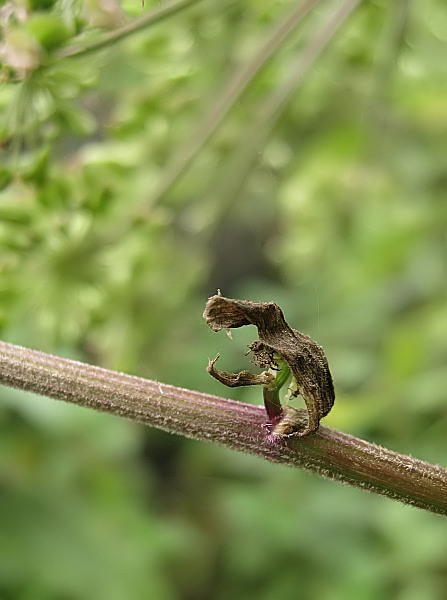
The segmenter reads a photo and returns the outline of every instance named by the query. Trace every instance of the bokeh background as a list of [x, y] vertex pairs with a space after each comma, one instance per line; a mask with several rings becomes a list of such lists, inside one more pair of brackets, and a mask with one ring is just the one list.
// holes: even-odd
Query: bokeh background
[[[313, 35], [343, 2], [320, 2], [247, 86], [218, 128], [214, 115], [235, 73], [261, 51], [272, 31], [296, 3], [285, 0], [203, 1], [133, 36], [77, 58], [63, 58], [67, 48], [88, 43], [166, 3], [104, 0], [19, 0], [1, 3], [0, 334], [3, 340], [187, 387], [259, 404], [259, 389], [225, 390], [205, 373], [207, 358], [221, 351], [223, 369], [249, 368], [246, 346], [256, 335], [249, 327], [235, 332], [232, 340], [208, 330], [201, 316], [206, 298], [220, 288], [226, 296], [279, 302], [290, 324], [317, 339], [325, 347], [335, 380], [337, 401], [325, 424], [432, 462], [447, 465], [447, 60], [447, 17], [444, 0], [362, 1], [278, 112], [269, 111], [274, 93], [284, 85]], [[102, 414], [1, 387], [0, 392], [0, 599], [5, 600], [199, 600], [204, 599], [445, 600], [447, 592], [447, 530], [446, 519], [294, 470], [208, 444], [183, 439]], [[172, 168], [195, 147], [195, 160], [181, 173]], [[205, 144], [199, 138], [204, 118], [215, 133]]]

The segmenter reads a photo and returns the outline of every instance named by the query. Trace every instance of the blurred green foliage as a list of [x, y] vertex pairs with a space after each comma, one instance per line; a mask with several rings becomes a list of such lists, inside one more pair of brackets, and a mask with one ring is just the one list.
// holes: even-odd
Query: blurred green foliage
[[[227, 369], [248, 368], [243, 348], [255, 335], [251, 330], [235, 332], [235, 341], [211, 334], [200, 317], [207, 296], [220, 287], [227, 296], [278, 301], [292, 325], [316, 338], [326, 348], [336, 383], [337, 402], [326, 424], [430, 461], [447, 464], [447, 204], [446, 200], [447, 70], [445, 54], [447, 19], [444, 0], [362, 2], [288, 104], [267, 140], [249, 161], [254, 128], [271, 94], [286, 80], [308, 39], [337, 3], [322, 3], [256, 77], [211, 140], [203, 146], [192, 166], [161, 196], [156, 192], [175, 155], [192, 140], [204, 116], [212, 112], [234, 70], [251, 58], [289, 7], [287, 0], [205, 1], [120, 43], [79, 58], [60, 58], [65, 49], [99, 39], [105, 32], [160, 6], [155, 0], [142, 7], [138, 1], [19, 0], [1, 3], [0, 190], [0, 332], [2, 339], [211, 393], [226, 394], [205, 372], [206, 358], [221, 350]], [[104, 416], [4, 388], [0, 392], [0, 596], [1, 600], [194, 599], [443, 600], [447, 587], [447, 526], [440, 517], [213, 446], [181, 439]], [[233, 390], [231, 397], [259, 403], [258, 390]]]

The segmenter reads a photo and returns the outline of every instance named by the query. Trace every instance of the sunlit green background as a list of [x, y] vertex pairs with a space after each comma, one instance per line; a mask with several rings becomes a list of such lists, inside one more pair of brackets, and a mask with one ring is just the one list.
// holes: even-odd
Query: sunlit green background
[[[253, 141], [272, 94], [284, 84], [312, 35], [342, 2], [321, 2], [248, 86], [214, 136], [200, 148], [193, 165], [161, 195], [157, 191], [170, 172], [173, 158], [193, 144], [202, 120], [215, 109], [231, 77], [259, 51], [271, 31], [295, 3], [285, 0], [207, 0], [122, 42], [77, 59], [57, 59], [66, 45], [96, 40], [101, 34], [164, 4], [152, 0], [127, 2], [19, 0], [1, 3], [2, 48], [0, 202], [0, 336], [4, 340], [178, 385], [259, 403], [259, 390], [225, 390], [205, 373], [207, 358], [221, 352], [223, 369], [249, 368], [245, 345], [255, 338], [255, 330], [236, 330], [233, 341], [208, 330], [201, 316], [206, 298], [220, 288], [226, 296], [279, 302], [290, 324], [317, 339], [326, 350], [335, 380], [337, 401], [325, 424], [432, 462], [447, 465], [447, 77], [445, 0], [363, 2], [314, 64], [276, 122], [264, 123], [273, 130], [253, 155]], [[203, 443], [183, 439], [79, 408], [1, 387], [0, 394], [0, 600], [206, 600], [210, 599], [279, 600], [445, 600], [447, 591], [447, 528], [445, 519], [304, 473]]]

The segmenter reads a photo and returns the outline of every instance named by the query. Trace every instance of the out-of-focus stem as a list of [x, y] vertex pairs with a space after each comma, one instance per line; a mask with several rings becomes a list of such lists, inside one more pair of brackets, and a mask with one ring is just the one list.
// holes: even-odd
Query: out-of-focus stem
[[320, 427], [316, 433], [303, 438], [291, 438], [280, 444], [270, 443], [265, 428], [266, 415], [264, 407], [249, 405], [214, 396], [128, 375], [6, 343], [0, 342], [0, 383], [123, 417], [187, 437], [212, 442], [262, 457], [268, 460], [313, 471], [323, 476], [374, 492], [443, 515], [447, 515], [447, 470], [443, 468], [398, 453], [326, 427]]
[[[321, 54], [330, 44], [340, 29], [360, 3], [360, 0], [346, 0], [334, 8], [333, 12], [329, 16], [315, 32], [299, 54], [293, 66], [285, 79], [262, 104], [258, 111], [254, 113], [252, 126], [248, 129], [244, 136], [244, 142], [239, 144], [227, 165], [214, 185], [214, 198], [217, 213], [214, 218], [214, 223], [220, 223], [220, 217], [228, 213], [240, 199], [240, 195], [259, 159], [260, 149], [265, 147], [267, 141], [279, 119], [290, 101], [298, 92], [301, 86], [306, 81], [305, 77], [316, 63]], [[208, 235], [212, 235], [213, 227], [208, 229]]]
[[280, 22], [276, 24], [252, 59], [237, 70], [217, 96], [215, 101], [195, 128], [194, 134], [188, 137], [178, 150], [167, 167], [157, 188], [150, 199], [151, 207], [159, 202], [171, 190], [187, 169], [205, 144], [215, 132], [223, 120], [255, 77], [310, 12], [318, 4], [319, 0], [304, 0], [296, 3]]
[[195, 4], [203, 0], [179, 0], [168, 3], [164, 3], [149, 13], [139, 18], [135, 19], [123, 26], [104, 35], [90, 43], [86, 43], [75, 45], [65, 48], [59, 53], [58, 58], [79, 57], [92, 53], [114, 44], [131, 35], [158, 23]]

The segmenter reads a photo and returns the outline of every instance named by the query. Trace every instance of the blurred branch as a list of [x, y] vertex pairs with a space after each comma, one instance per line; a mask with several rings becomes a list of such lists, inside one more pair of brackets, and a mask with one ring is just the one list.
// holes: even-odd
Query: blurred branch
[[146, 28], [156, 24], [195, 4], [203, 0], [180, 0], [175, 2], [167, 3], [139, 18], [133, 20], [129, 23], [107, 34], [105, 34], [98, 39], [90, 43], [80, 44], [65, 48], [58, 54], [58, 58], [80, 57], [102, 49]]
[[216, 100], [200, 122], [195, 128], [195, 133], [186, 139], [172, 159], [165, 172], [158, 187], [150, 199], [151, 207], [160, 201], [174, 186], [218, 127], [244, 91], [267, 62], [294, 31], [309, 12], [318, 4], [319, 0], [308, 0], [304, 2], [300, 0], [284, 17], [280, 22], [276, 24], [261, 47], [248, 63], [242, 65], [218, 94]]
[[265, 428], [266, 415], [263, 407], [244, 404], [218, 397], [112, 371], [10, 344], [0, 342], [0, 383], [123, 417], [187, 437], [212, 442], [262, 457], [270, 461], [303, 468], [327, 477], [440, 514], [447, 515], [447, 470], [395, 452], [326, 427], [320, 427], [317, 432], [304, 438], [292, 438], [282, 444], [270, 444]]
[[266, 100], [254, 117], [252, 125], [243, 136], [244, 142], [239, 144], [232, 159], [219, 177], [220, 181], [212, 183], [214, 194], [215, 204], [220, 214], [214, 218], [214, 223], [220, 223], [220, 216], [227, 213], [232, 206], [238, 202], [240, 193], [257, 162], [268, 137], [271, 133], [293, 96], [304, 82], [304, 78], [314, 65], [319, 57], [358, 5], [361, 0], [347, 0], [338, 6], [311, 38], [299, 55], [287, 78]]
[[400, 0], [390, 4], [383, 41], [378, 46], [377, 67], [374, 82], [375, 89], [371, 99], [371, 112], [376, 114], [383, 110], [383, 106], [387, 101], [390, 94], [394, 77], [397, 71], [399, 58], [405, 42], [405, 37], [409, 26], [411, 10], [411, 0]]

